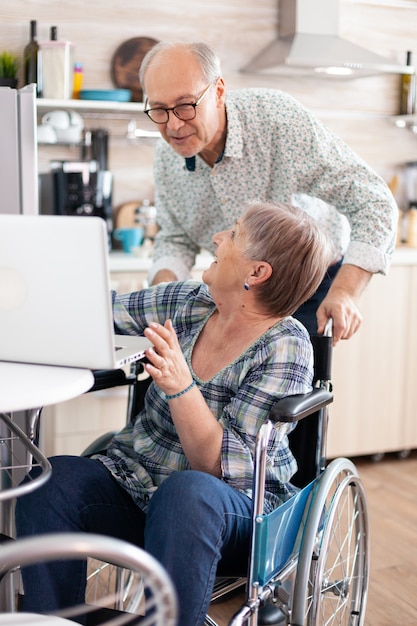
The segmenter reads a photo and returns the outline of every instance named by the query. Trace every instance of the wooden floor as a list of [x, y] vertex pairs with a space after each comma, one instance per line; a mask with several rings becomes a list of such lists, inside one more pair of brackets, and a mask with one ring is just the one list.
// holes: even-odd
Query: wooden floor
[[[369, 593], [365, 626], [417, 626], [417, 451], [413, 451], [406, 459], [401, 459], [396, 455], [386, 455], [379, 463], [367, 458], [354, 460], [365, 486], [367, 495], [371, 527], [371, 564]], [[227, 626], [229, 619], [242, 602], [242, 596], [238, 596], [228, 601], [213, 606], [209, 614], [218, 621], [219, 626]]]

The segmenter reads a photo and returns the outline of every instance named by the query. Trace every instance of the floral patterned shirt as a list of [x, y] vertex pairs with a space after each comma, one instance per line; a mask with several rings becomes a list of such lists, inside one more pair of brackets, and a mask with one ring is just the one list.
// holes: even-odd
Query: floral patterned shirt
[[313, 215], [331, 235], [339, 256], [344, 255], [344, 262], [356, 265], [370, 272], [387, 273], [394, 246], [398, 210], [392, 195], [383, 180], [358, 157], [353, 151], [292, 97], [278, 90], [266, 89], [243, 89], [229, 92], [226, 99], [227, 133], [224, 154], [212, 169], [198, 156], [192, 164], [175, 153], [163, 139], [157, 144], [154, 165], [157, 217], [161, 229], [156, 239], [153, 266], [148, 277], [150, 281], [159, 269], [172, 269], [180, 280], [187, 278], [201, 247], [213, 252], [212, 236], [216, 232], [229, 229], [240, 216], [245, 202], [254, 200], [292, 202]]
[[[260, 427], [267, 417], [273, 404], [281, 397], [311, 391], [313, 360], [312, 348], [308, 333], [298, 321], [291, 317], [284, 318], [261, 336], [241, 355], [207, 381], [201, 380], [192, 369], [191, 359], [193, 348], [201, 330], [216, 308], [206, 285], [200, 282], [189, 281], [166, 283], [138, 292], [112, 297], [116, 333], [141, 335], [152, 320], [163, 323], [170, 318], [193, 377], [213, 414], [224, 429], [221, 457], [222, 480], [250, 497], [252, 493], [255, 438]], [[95, 455], [141, 508], [146, 510], [149, 499], [164, 479], [174, 472], [187, 471], [190, 467], [173, 424], [165, 394], [152, 382], [146, 394], [144, 410], [115, 437], [105, 455]], [[289, 482], [297, 467], [295, 460], [289, 449], [286, 433], [281, 441], [275, 428], [268, 446], [265, 511], [269, 511], [290, 497], [296, 490]]]

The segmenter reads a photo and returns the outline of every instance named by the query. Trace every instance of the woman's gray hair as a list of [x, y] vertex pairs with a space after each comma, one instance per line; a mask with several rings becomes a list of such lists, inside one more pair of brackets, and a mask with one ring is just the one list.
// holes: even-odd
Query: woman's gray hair
[[327, 234], [322, 230], [317, 221], [301, 209], [287, 204], [267, 202], [254, 202], [249, 205], [239, 221], [243, 230], [244, 245], [243, 255], [251, 260], [268, 262], [272, 268], [272, 276], [257, 287], [259, 300], [268, 312], [281, 316], [291, 315], [307, 300], [313, 295], [322, 281], [328, 268], [335, 259], [334, 246]]
[[194, 56], [200, 65], [203, 76], [208, 84], [214, 83], [222, 74], [220, 60], [212, 48], [206, 44], [201, 42], [188, 43], [176, 42], [159, 42], [148, 51], [143, 60], [139, 72], [139, 79], [143, 89], [146, 93], [145, 78], [146, 72], [154, 59], [158, 54], [178, 50], [182, 50]]

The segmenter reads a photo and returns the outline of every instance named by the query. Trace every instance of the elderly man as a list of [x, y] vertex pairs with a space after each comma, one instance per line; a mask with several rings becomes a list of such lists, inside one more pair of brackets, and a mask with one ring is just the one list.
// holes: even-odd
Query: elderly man
[[204, 43], [160, 43], [150, 50], [142, 63], [140, 78], [147, 97], [145, 108], [148, 115], [158, 126], [163, 139], [156, 148], [155, 163], [156, 205], [161, 229], [155, 241], [154, 263], [148, 279], [154, 283], [187, 278], [200, 247], [212, 250], [211, 238], [214, 232], [226, 229], [231, 220], [237, 219], [242, 204], [249, 200], [265, 200], [293, 202], [314, 216], [330, 234], [335, 245], [335, 258], [323, 283], [316, 294], [296, 312], [295, 316], [312, 332], [323, 331], [326, 322], [331, 316], [334, 324], [334, 341], [350, 338], [360, 327], [361, 316], [358, 306], [359, 297], [373, 273], [387, 273], [395, 241], [397, 208], [392, 195], [383, 180], [348, 147], [295, 100], [281, 91], [269, 89], [241, 89], [227, 93], [218, 58], [212, 49]]

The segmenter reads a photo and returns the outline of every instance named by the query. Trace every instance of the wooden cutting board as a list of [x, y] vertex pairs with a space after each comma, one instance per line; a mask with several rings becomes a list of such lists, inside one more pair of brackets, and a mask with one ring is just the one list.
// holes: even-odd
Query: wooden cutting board
[[137, 221], [136, 221], [138, 213], [136, 212], [140, 209], [142, 202], [140, 201], [133, 201], [121, 205], [115, 212], [115, 227], [120, 228], [133, 227], [138, 225]]
[[159, 41], [149, 37], [134, 37], [124, 42], [116, 49], [111, 62], [111, 75], [114, 85], [119, 88], [132, 90], [132, 101], [137, 102], [142, 102], [143, 98], [143, 91], [139, 79], [139, 70], [145, 54]]

